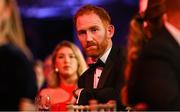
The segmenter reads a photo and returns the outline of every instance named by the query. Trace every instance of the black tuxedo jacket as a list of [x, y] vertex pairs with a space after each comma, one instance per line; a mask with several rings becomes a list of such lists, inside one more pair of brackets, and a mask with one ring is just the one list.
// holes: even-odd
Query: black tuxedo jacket
[[100, 78], [99, 81], [97, 88], [98, 89], [93, 89], [94, 73], [89, 69], [82, 74], [78, 81], [78, 88], [84, 88], [82, 92], [81, 93], [79, 100], [79, 104], [86, 105], [90, 99], [94, 99], [98, 100], [99, 103], [105, 103], [112, 99], [117, 100], [117, 104], [118, 102], [120, 107], [120, 90], [124, 82], [123, 74], [124, 60], [125, 62], [124, 56], [124, 52], [122, 48], [117, 48], [113, 46], [107, 59]]
[[152, 40], [149, 41], [143, 50], [139, 58], [139, 59], [135, 65], [129, 82], [128, 91], [129, 101], [131, 105], [133, 105], [139, 102], [144, 102], [148, 105], [148, 109], [151, 110], [180, 110], [180, 47], [171, 34], [167, 31], [165, 27], [162, 30], [153, 36]]

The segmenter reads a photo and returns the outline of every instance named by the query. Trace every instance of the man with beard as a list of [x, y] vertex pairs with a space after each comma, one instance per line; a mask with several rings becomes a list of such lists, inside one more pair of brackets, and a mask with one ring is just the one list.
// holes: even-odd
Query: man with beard
[[89, 100], [94, 99], [95, 99], [100, 103], [106, 103], [111, 100], [115, 100], [117, 104], [119, 110], [122, 106], [120, 102], [120, 90], [124, 82], [124, 79], [122, 74], [123, 68], [124, 58], [122, 49], [114, 46], [113, 44], [112, 46], [112, 40], [111, 40], [114, 34], [114, 27], [111, 23], [111, 19], [108, 13], [102, 8], [96, 6], [90, 5], [86, 5], [82, 7], [76, 12], [76, 13], [74, 17], [74, 22], [76, 29], [78, 38], [87, 56], [92, 58], [96, 63], [89, 67], [89, 69], [83, 73], [80, 77], [78, 81], [78, 89], [75, 90], [75, 96], [77, 96], [77, 103], [81, 105], [87, 105]]

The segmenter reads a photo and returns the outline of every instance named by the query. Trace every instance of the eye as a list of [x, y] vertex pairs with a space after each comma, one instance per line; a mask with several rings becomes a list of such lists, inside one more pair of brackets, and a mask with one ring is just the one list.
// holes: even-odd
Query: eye
[[97, 31], [97, 29], [92, 29], [93, 32]]
[[68, 57], [72, 58], [76, 58], [75, 55], [71, 55]]
[[61, 59], [64, 58], [64, 55], [59, 55], [57, 58]]
[[86, 34], [86, 31], [82, 30], [83, 31], [78, 31], [78, 35], [80, 35], [81, 36]]
[[96, 28], [91, 28], [91, 32], [93, 32], [93, 33], [98, 31], [98, 29]]

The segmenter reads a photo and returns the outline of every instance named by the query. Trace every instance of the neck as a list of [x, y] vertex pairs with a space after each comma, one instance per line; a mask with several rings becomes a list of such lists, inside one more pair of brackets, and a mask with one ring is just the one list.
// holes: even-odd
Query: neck
[[101, 56], [96, 57], [92, 57], [92, 59], [97, 61], [99, 59], [112, 47], [112, 41], [110, 40], [107, 46], [107, 47], [103, 53], [104, 54], [99, 55]]
[[77, 74], [73, 75], [72, 76], [67, 78], [68, 77], [64, 78], [65, 77], [59, 77], [61, 78], [60, 83], [60, 84], [64, 83], [62, 84], [69, 86], [76, 85], [77, 81]]

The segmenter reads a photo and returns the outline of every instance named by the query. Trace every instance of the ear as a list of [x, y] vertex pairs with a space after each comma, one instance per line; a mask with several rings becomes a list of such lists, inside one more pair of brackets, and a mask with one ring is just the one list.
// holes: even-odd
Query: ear
[[107, 34], [108, 38], [112, 39], [111, 38], [113, 37], [115, 29], [113, 25], [108, 25], [107, 28]]

